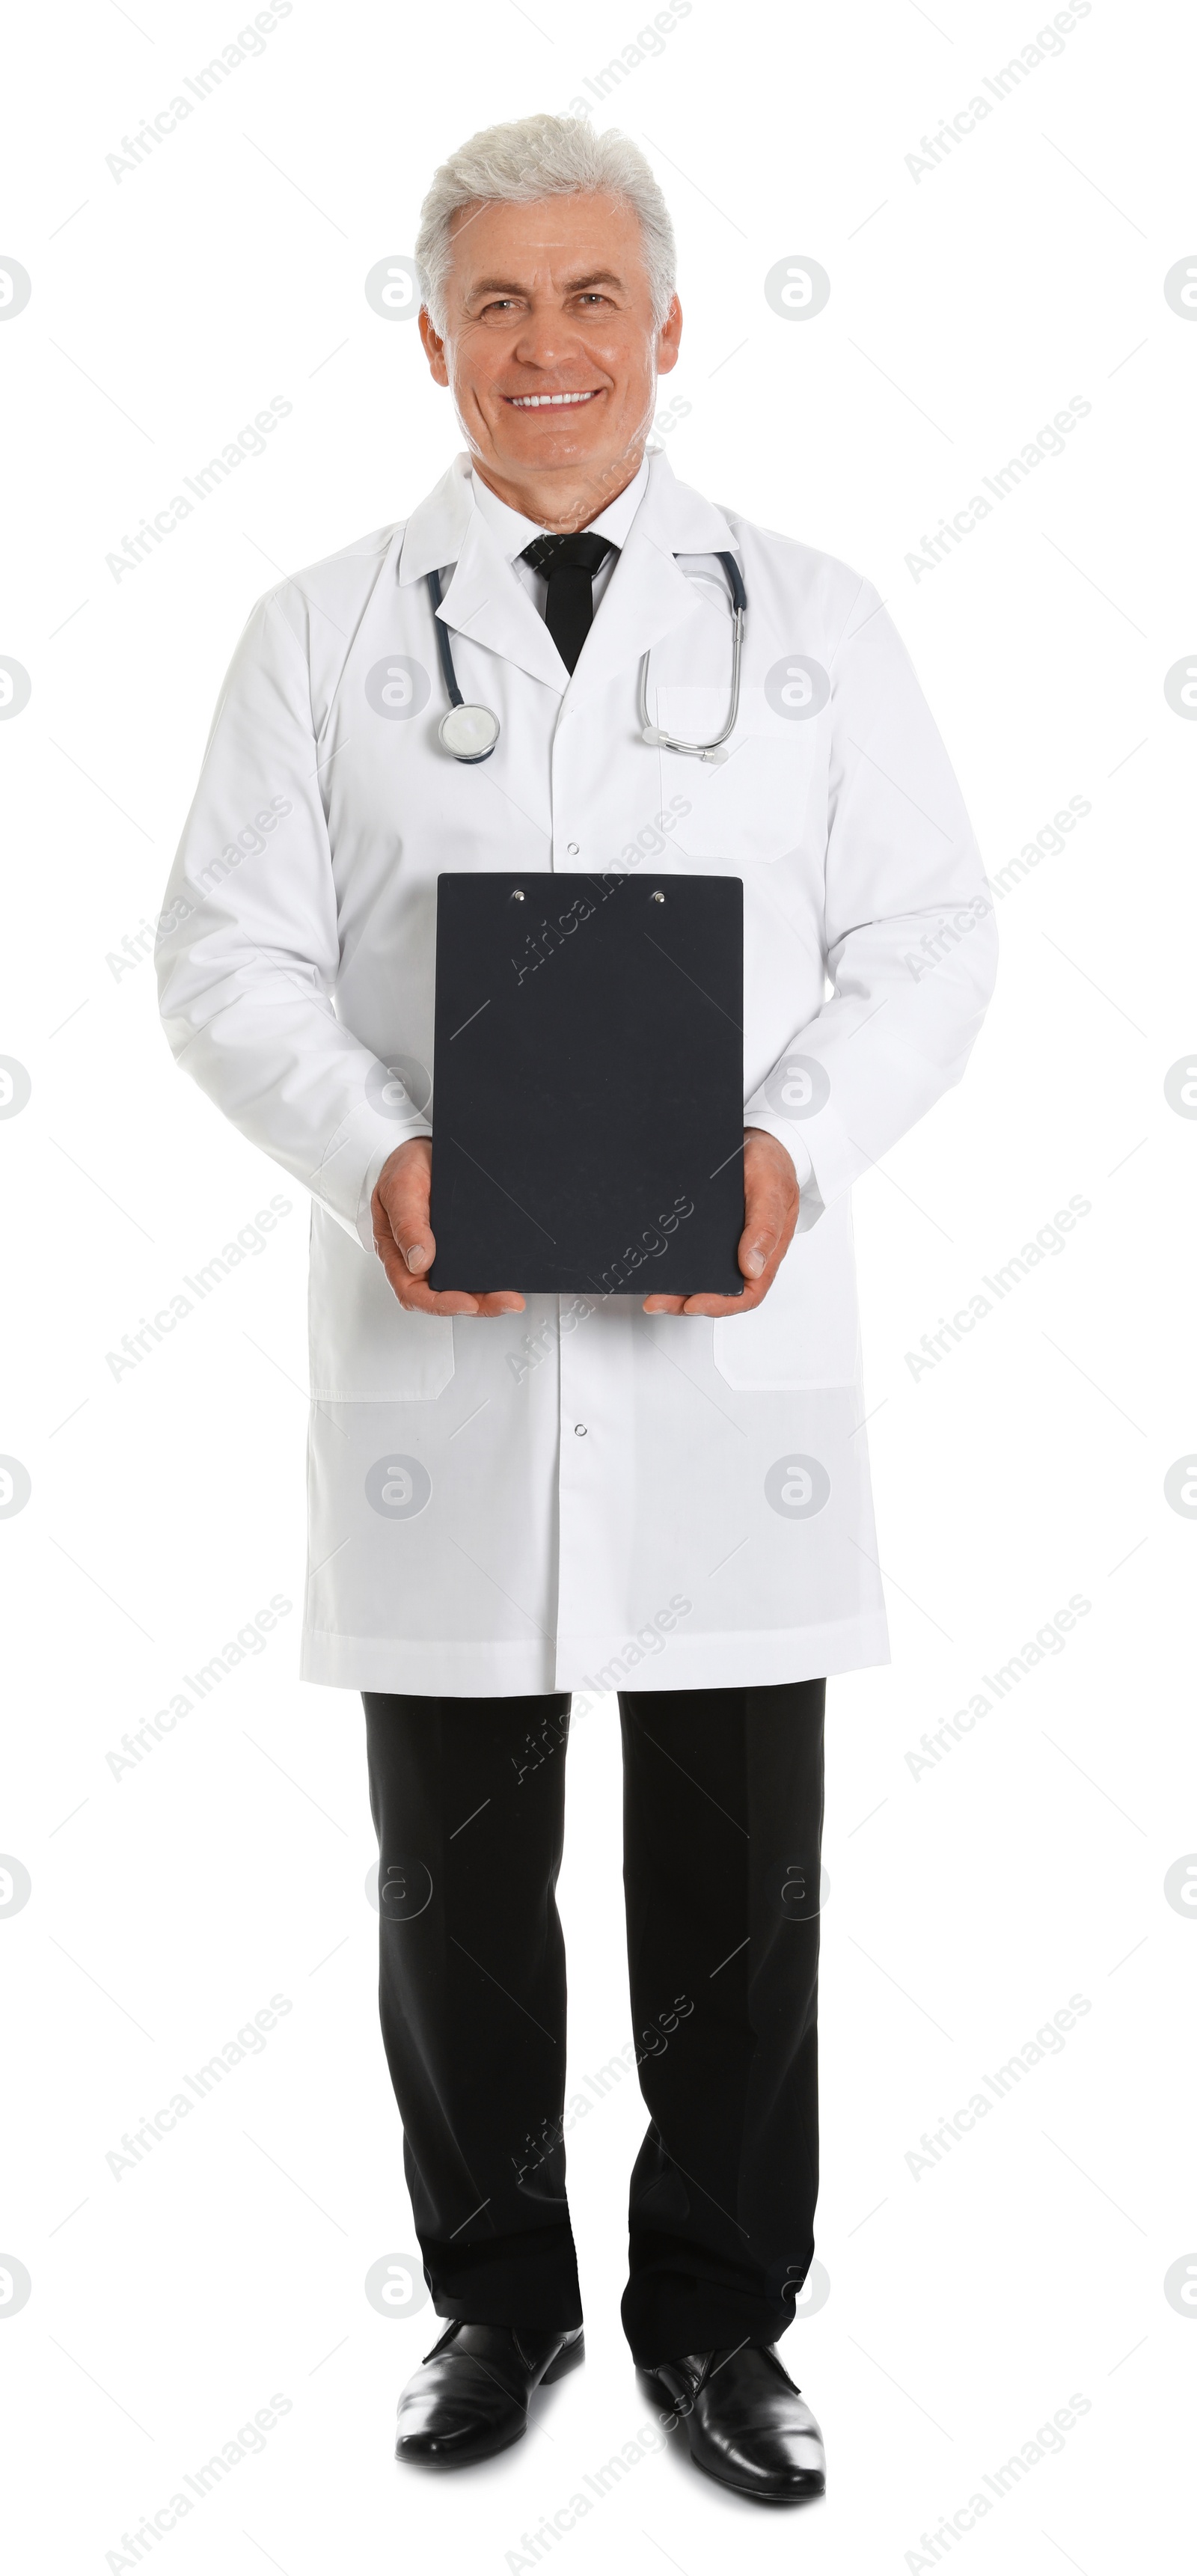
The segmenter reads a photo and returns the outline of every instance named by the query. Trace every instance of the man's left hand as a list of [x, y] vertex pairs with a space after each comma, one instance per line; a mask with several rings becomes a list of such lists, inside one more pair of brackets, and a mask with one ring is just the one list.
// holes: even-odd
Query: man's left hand
[[792, 1159], [786, 1148], [766, 1130], [746, 1129], [744, 1139], [745, 1226], [738, 1245], [738, 1264], [747, 1284], [742, 1295], [734, 1298], [699, 1293], [687, 1297], [659, 1295], [644, 1300], [644, 1312], [724, 1317], [742, 1315], [760, 1305], [771, 1286], [793, 1236], [799, 1208], [799, 1189]]

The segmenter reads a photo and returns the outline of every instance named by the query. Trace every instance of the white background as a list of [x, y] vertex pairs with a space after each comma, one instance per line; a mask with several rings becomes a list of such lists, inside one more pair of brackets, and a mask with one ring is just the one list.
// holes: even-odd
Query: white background
[[[1164, 675], [1197, 651], [1191, 500], [1197, 308], [1172, 309], [1163, 279], [1197, 249], [1190, 191], [1193, 39], [1178, 10], [1103, 0], [930, 172], [905, 159], [1037, 33], [1030, 5], [695, 6], [594, 110], [642, 139], [678, 226], [686, 328], [667, 451], [684, 481], [867, 572], [888, 600], [950, 749], [992, 876], [1077, 796], [1093, 810], [999, 898], [999, 990], [965, 1081], [856, 1193], [870, 1429], [894, 1663], [831, 1685], [822, 2002], [824, 2303], [784, 2343], [830, 2445], [826, 2503], [778, 2517], [724, 2495], [653, 2431], [600, 2502], [583, 2482], [654, 2420], [621, 2338], [627, 2174], [645, 2119], [630, 2075], [570, 2136], [570, 2183], [590, 2354], [505, 2458], [445, 2484], [391, 2463], [394, 2396], [439, 2329], [432, 2311], [381, 2315], [363, 2292], [369, 2265], [415, 2247], [375, 2009], [372, 1853], [358, 1700], [296, 1681], [303, 1532], [305, 1206], [175, 1072], [157, 1024], [147, 942], [225, 668], [251, 602], [283, 574], [410, 510], [458, 443], [412, 327], [369, 309], [366, 272], [410, 245], [433, 164], [480, 123], [567, 103], [637, 35], [633, 9], [471, 0], [435, 12], [302, 0], [220, 91], [119, 179], [105, 159], [238, 32], [234, 7], [98, 0], [19, 17], [6, 38], [7, 182], [0, 245], [33, 279], [28, 305], [0, 328], [9, 437], [9, 551], [0, 650], [31, 676], [30, 703], [0, 728], [9, 833], [0, 1051], [29, 1071], [29, 1105], [0, 1123], [7, 1243], [2, 1451], [28, 1470], [31, 1498], [0, 1524], [10, 1671], [2, 1845], [32, 1882], [0, 1928], [8, 2000], [1, 2245], [33, 2287], [0, 2307], [10, 2563], [24, 2568], [209, 2570], [623, 2565], [712, 2576], [736, 2553], [841, 2572], [939, 2563], [923, 2541], [1078, 2391], [1090, 2411], [951, 2547], [971, 2569], [1162, 2566], [1183, 2544], [1197, 2308], [1165, 2297], [1165, 2273], [1197, 2248], [1190, 2073], [1196, 1907], [1166, 1900], [1164, 1874], [1197, 1840], [1182, 1630], [1197, 1528], [1165, 1499], [1165, 1474], [1197, 1441], [1191, 1373], [1193, 1120], [1168, 1105], [1164, 1076], [1193, 1048], [1192, 789], [1197, 727], [1166, 702]], [[562, 1895], [571, 1967], [570, 2089], [626, 2041], [616, 1706], [601, 1700], [575, 1721]], [[266, 1245], [119, 1381], [105, 1357], [281, 1188], [292, 1209]], [[276, 394], [293, 406], [267, 447], [119, 581], [105, 559]], [[292, 2010], [192, 2116], [115, 2178], [107, 2154], [277, 1993]], [[904, 559], [1076, 395], [1092, 406], [1065, 445], [919, 580]], [[294, 1604], [264, 1649], [116, 1776], [105, 1759], [276, 1593]], [[1091, 2008], [982, 2124], [915, 2177], [907, 2154], [1078, 1992]], [[1090, 1212], [960, 1343], [916, 1379], [906, 1357], [1075, 1195]], [[1077, 1593], [1090, 1609], [929, 1771], [904, 1759]], [[173, 2530], [130, 2537], [278, 2391], [291, 2411]], [[805, 254], [832, 278], [826, 310], [803, 323], [769, 309], [765, 273]], [[594, 2509], [554, 2540], [542, 2526], [580, 2490]]]

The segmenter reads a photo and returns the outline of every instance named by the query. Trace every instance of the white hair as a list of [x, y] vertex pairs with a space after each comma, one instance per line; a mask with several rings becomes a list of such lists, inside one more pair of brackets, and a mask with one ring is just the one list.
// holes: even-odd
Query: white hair
[[438, 168], [423, 203], [414, 254], [421, 292], [435, 329], [443, 336], [447, 317], [447, 289], [452, 260], [449, 223], [458, 209], [483, 202], [531, 203], [556, 195], [600, 192], [626, 201], [639, 218], [655, 326], [659, 329], [666, 318], [676, 283], [676, 243], [668, 208], [650, 165], [631, 138], [616, 131], [596, 133], [585, 119], [544, 113], [486, 128], [472, 136]]

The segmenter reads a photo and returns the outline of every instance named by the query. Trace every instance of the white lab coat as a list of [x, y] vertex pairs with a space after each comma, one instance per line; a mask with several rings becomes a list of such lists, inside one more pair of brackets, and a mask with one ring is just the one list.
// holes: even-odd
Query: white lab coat
[[[480, 510], [464, 455], [412, 515], [281, 584], [254, 608], [229, 670], [167, 893], [158, 957], [162, 1013], [172, 1052], [228, 1117], [311, 1191], [309, 1542], [302, 1671], [309, 1680], [356, 1688], [453, 1695], [775, 1684], [888, 1660], [868, 1472], [850, 1212], [850, 1186], [961, 1076], [993, 982], [996, 939], [985, 879], [955, 779], [904, 648], [872, 585], [841, 563], [712, 506], [658, 455], [573, 677]], [[651, 1257], [629, 1292], [602, 1301], [539, 1296], [501, 1320], [428, 1318], [399, 1308], [373, 1249], [369, 1198], [383, 1161], [407, 1135], [430, 1134], [436, 876], [463, 869], [736, 873], [745, 883], [744, 1117], [790, 1144], [802, 1184], [798, 1232], [761, 1309], [731, 1320], [643, 1315]], [[728, 762], [716, 767], [643, 743], [637, 709], [639, 658], [651, 647], [653, 720], [690, 740], [716, 733], [728, 708], [730, 617], [716, 550], [735, 551], [749, 595], [740, 712]], [[490, 761], [458, 765], [436, 741], [445, 702], [424, 575], [437, 567], [462, 695], [493, 707], [503, 730]]]

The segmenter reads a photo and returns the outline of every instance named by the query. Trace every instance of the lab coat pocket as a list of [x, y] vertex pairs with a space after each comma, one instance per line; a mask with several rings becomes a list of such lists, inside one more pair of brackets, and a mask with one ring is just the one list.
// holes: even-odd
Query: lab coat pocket
[[719, 1375], [736, 1391], [786, 1391], [854, 1385], [860, 1374], [859, 1328], [849, 1199], [845, 1196], [828, 1207], [815, 1225], [793, 1239], [764, 1303], [740, 1317], [722, 1318], [714, 1323], [714, 1362]]
[[310, 1244], [309, 1307], [310, 1384], [313, 1399], [327, 1402], [428, 1401], [437, 1398], [453, 1380], [455, 1365], [452, 1318], [412, 1313], [399, 1306], [380, 1262], [318, 1204], [313, 1207]]
[[[736, 728], [727, 745], [727, 759], [717, 764], [663, 748], [659, 751], [662, 810], [668, 810], [670, 799], [683, 794], [691, 806], [673, 835], [675, 850], [695, 859], [772, 862], [795, 851], [802, 839], [812, 784], [825, 757], [823, 726], [818, 722], [788, 722], [769, 708], [763, 688], [742, 687]], [[721, 732], [730, 702], [726, 685], [658, 686], [655, 721], [659, 728], [682, 740], [704, 742]]]

